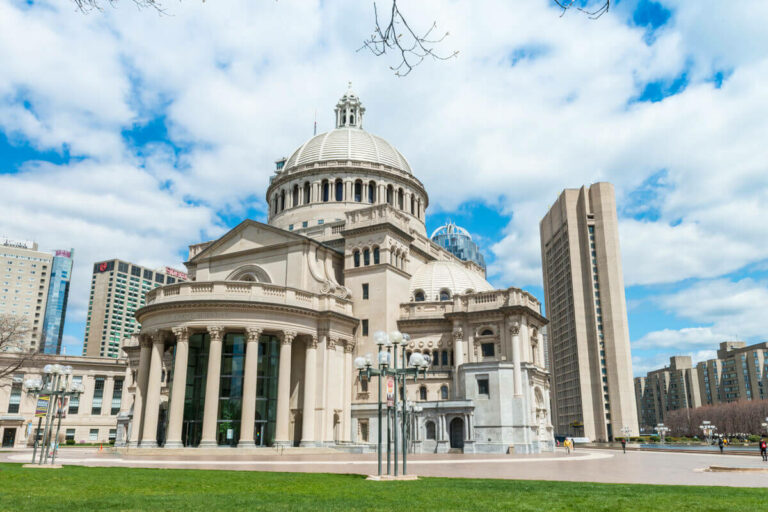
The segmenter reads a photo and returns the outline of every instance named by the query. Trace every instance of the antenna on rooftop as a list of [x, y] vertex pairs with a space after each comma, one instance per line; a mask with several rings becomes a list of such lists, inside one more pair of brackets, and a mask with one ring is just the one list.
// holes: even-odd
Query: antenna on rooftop
[[317, 109], [315, 109], [314, 118], [314, 127], [313, 136], [317, 134]]

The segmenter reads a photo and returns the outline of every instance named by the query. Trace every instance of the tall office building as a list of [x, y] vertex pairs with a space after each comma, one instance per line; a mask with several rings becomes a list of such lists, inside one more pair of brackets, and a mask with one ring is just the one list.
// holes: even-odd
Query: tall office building
[[38, 250], [38, 244], [30, 241], [15, 241], [3, 238], [0, 248], [0, 256], [2, 260], [2, 288], [0, 288], [0, 314], [17, 316], [26, 320], [27, 333], [21, 341], [27, 349], [35, 350], [39, 349], [42, 336], [42, 329], [48, 293], [49, 278], [53, 255]]
[[55, 250], [53, 257], [42, 331], [42, 338], [39, 351], [48, 354], [60, 354], [67, 303], [70, 286], [73, 263], [72, 255], [74, 250]]
[[594, 440], [611, 440], [628, 428], [633, 436], [639, 432], [632, 369], [614, 190], [610, 183], [596, 183], [587, 188], [565, 190], [540, 223], [543, 274], [547, 316], [550, 320], [548, 336], [552, 381], [551, 389], [553, 424], [558, 434], [584, 436]]
[[639, 422], [642, 434], [654, 433], [654, 427], [660, 423], [664, 423], [668, 412], [680, 409], [700, 407], [702, 403], [697, 368], [692, 365], [692, 360], [690, 356], [675, 356], [670, 358], [669, 366], [648, 372], [646, 377], [638, 377], [634, 379]]
[[748, 346], [742, 341], [727, 341], [720, 343], [716, 358], [697, 363], [696, 368], [698, 372], [701, 392], [701, 402], [705, 405], [732, 402], [742, 400], [761, 400], [768, 399], [768, 342], [762, 342]]
[[158, 286], [187, 280], [187, 274], [168, 267], [154, 270], [120, 260], [114, 259], [94, 264], [83, 352], [84, 356], [118, 357], [122, 339], [139, 330], [141, 325], [135, 321], [134, 312], [145, 304], [145, 293]]

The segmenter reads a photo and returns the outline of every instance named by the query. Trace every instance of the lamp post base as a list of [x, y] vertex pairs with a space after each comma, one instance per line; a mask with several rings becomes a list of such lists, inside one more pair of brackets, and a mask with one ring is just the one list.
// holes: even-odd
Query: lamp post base
[[400, 475], [396, 476], [392, 475], [369, 475], [365, 480], [378, 481], [409, 481], [418, 480], [418, 475]]

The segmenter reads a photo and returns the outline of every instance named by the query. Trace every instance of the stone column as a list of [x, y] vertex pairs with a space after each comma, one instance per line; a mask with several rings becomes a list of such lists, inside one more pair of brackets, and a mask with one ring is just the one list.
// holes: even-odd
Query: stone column
[[303, 397], [302, 426], [302, 433], [301, 446], [316, 446], [315, 431], [315, 415], [317, 388], [317, 351], [318, 337], [314, 335], [307, 339], [305, 358], [304, 390]]
[[160, 400], [162, 367], [162, 358], [164, 350], [165, 333], [161, 331], [155, 333], [152, 340], [151, 359], [147, 385], [146, 400], [143, 431], [141, 445], [139, 446], [150, 448], [157, 447], [157, 429]]
[[[127, 389], [133, 385], [132, 378], [133, 375], [131, 369], [130, 365], [127, 364], [124, 376], [123, 387], [123, 392], [122, 396], [120, 414], [123, 415], [129, 411], [131, 406], [130, 398], [128, 394]], [[128, 441], [127, 439], [124, 441]]]
[[522, 395], [522, 377], [520, 351], [520, 327], [519, 323], [515, 322], [510, 327], [510, 332], [512, 335], [512, 354], [514, 369], [513, 378], [514, 376], [514, 395]]
[[217, 446], [216, 429], [218, 412], [220, 380], [223, 328], [219, 326], [209, 326], [208, 331], [210, 336], [209, 357], [208, 362], [205, 401], [203, 415], [202, 435], [199, 447], [208, 447]]
[[189, 331], [187, 327], [175, 327], [172, 331], [176, 337], [176, 343], [172, 385], [169, 409], [169, 420], [167, 438], [165, 445], [166, 448], [178, 448], [183, 446], [181, 436], [182, 430], [187, 375], [189, 344]]
[[139, 336], [141, 349], [140, 350], [139, 366], [136, 385], [136, 390], [134, 396], [134, 406], [129, 447], [138, 447], [141, 438], [144, 407], [146, 400], [147, 383], [149, 372], [152, 342], [150, 337], [145, 334]]
[[292, 331], [283, 332], [280, 351], [279, 360], [278, 391], [276, 418], [276, 427], [275, 444], [286, 446], [290, 444], [289, 437], [290, 411], [290, 391], [291, 351], [292, 343], [297, 333]]
[[258, 362], [258, 345], [263, 329], [251, 327], [246, 329], [247, 338], [243, 386], [243, 398], [241, 416], [240, 436], [238, 447], [255, 447], [254, 440], [254, 431], [256, 407], [256, 394]]
[[454, 388], [453, 395], [455, 399], [460, 395], [459, 390], [459, 375], [460, 367], [464, 364], [463, 345], [463, 331], [460, 327], [456, 327], [453, 332], [455, 356], [453, 387]]
[[353, 374], [352, 365], [352, 356], [355, 346], [350, 340], [347, 340], [344, 347], [344, 383], [342, 389], [343, 396], [342, 399], [343, 408], [342, 419], [342, 430], [341, 441], [351, 441], [351, 407], [352, 385]]

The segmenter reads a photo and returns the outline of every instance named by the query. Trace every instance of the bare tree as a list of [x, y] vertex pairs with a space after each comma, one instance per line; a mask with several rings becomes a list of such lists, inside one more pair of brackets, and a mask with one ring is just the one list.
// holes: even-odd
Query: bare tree
[[[115, 6], [119, 3], [119, 0], [72, 0], [77, 8], [81, 12], [86, 13], [94, 10], [101, 11], [104, 5]], [[130, 0], [139, 8], [153, 8], [158, 11], [165, 12], [160, 1], [161, 0]]]
[[34, 355], [26, 346], [26, 338], [30, 330], [28, 321], [24, 318], [16, 315], [2, 314], [0, 317], [0, 353], [6, 353], [23, 354], [19, 357], [10, 358], [4, 362], [0, 363], [0, 383], [6, 377], [14, 373]]
[[593, 19], [597, 19], [610, 10], [610, 0], [605, 0], [600, 3], [590, 5], [589, 1], [585, 2], [582, 0], [552, 0], [562, 9], [561, 16], [563, 16], [569, 10], [576, 10], [586, 14], [588, 16]]

